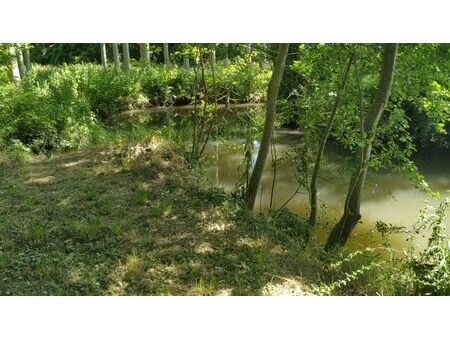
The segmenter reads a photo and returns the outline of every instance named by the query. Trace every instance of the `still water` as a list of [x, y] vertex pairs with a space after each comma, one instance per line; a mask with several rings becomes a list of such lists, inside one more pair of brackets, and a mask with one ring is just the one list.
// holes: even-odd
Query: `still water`
[[[362, 219], [349, 240], [348, 247], [354, 250], [367, 246], [376, 247], [381, 244], [382, 239], [375, 229], [375, 222], [382, 221], [408, 227], [413, 226], [419, 212], [427, 200], [433, 205], [437, 205], [438, 201], [433, 200], [429, 195], [416, 189], [410, 180], [398, 173], [369, 171], [361, 205]], [[326, 155], [321, 168], [321, 176], [318, 183], [318, 197], [322, 208], [319, 213], [319, 221], [324, 225], [316, 230], [316, 235], [320, 240], [325, 241], [331, 227], [341, 216], [351, 173], [349, 158], [338, 149], [331, 146], [326, 151]], [[229, 191], [234, 189], [239, 177], [239, 167], [242, 162], [243, 154], [242, 147], [244, 140], [237, 140], [230, 142], [217, 141], [210, 144], [207, 151], [213, 160], [208, 169], [208, 175], [211, 181]], [[450, 195], [450, 156], [423, 154], [414, 160], [432, 189], [440, 193], [442, 198]], [[273, 207], [277, 208], [285, 203], [296, 191], [298, 184], [290, 161], [285, 160], [278, 163]], [[263, 210], [269, 207], [273, 174], [270, 153], [255, 204], [255, 211]], [[293, 144], [299, 141], [299, 135], [290, 130], [280, 130], [275, 133], [275, 151], [278, 158], [282, 158]], [[308, 196], [304, 189], [296, 194], [287, 205], [290, 210], [302, 216], [307, 216], [309, 208]], [[408, 245], [404, 234], [390, 235], [390, 243], [394, 249], [402, 250]], [[416, 239], [414, 243], [417, 249], [423, 248], [427, 242], [427, 234]], [[450, 216], [445, 219], [447, 230], [450, 234]], [[253, 161], [256, 157], [258, 144], [254, 142], [255, 148]]]

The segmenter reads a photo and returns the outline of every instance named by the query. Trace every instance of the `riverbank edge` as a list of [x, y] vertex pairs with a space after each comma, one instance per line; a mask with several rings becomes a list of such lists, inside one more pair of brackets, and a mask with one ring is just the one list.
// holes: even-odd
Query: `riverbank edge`
[[[36, 156], [19, 161], [4, 159], [0, 162], [2, 177], [2, 207], [1, 220], [2, 243], [0, 266], [4, 280], [0, 289], [0, 294], [105, 294], [244, 295], [277, 295], [368, 294], [368, 290], [364, 290], [367, 276], [361, 275], [346, 286], [340, 284], [355, 267], [370, 263], [362, 256], [345, 263], [348, 253], [327, 254], [315, 239], [306, 245], [301, 236], [307, 221], [285, 210], [277, 214], [270, 211], [255, 215], [242, 208], [238, 202], [220, 189], [205, 185], [201, 178], [202, 174], [186, 167], [173, 145], [163, 140], [154, 139], [146, 144], [129, 144], [121, 147], [97, 146], [78, 151], [56, 154], [52, 157]], [[61, 209], [60, 202], [68, 199], [77, 202]], [[145, 284], [152, 270], [158, 281]], [[130, 220], [123, 220], [124, 213], [130, 215]], [[92, 257], [110, 257], [99, 261]], [[117, 288], [121, 282], [124, 289], [119, 292]], [[85, 278], [72, 278], [77, 273]], [[190, 257], [180, 261], [179, 255]], [[121, 248], [117, 253], [112, 247]]]

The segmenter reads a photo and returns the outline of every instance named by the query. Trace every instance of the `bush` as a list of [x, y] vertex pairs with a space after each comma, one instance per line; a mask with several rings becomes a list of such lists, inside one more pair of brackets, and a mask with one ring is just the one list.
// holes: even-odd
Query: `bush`
[[162, 106], [186, 104], [192, 103], [193, 95], [194, 72], [190, 70], [186, 70], [176, 66], [170, 68], [163, 66], [156, 66], [145, 69], [141, 77], [143, 92], [149, 99], [150, 102], [154, 105]]
[[[410, 294], [419, 295], [450, 295], [450, 239], [447, 233], [445, 224], [446, 210], [450, 204], [450, 199], [447, 198], [442, 201], [437, 208], [428, 205], [422, 209], [416, 222], [411, 229], [401, 227], [391, 224], [380, 222], [377, 223], [377, 229], [384, 236], [394, 233], [403, 233], [407, 235], [407, 239], [410, 243], [409, 249], [405, 251], [404, 257], [392, 257], [390, 266], [383, 274], [389, 283], [396, 286], [397, 292], [405, 290]], [[431, 232], [428, 241], [428, 245], [423, 251], [419, 252], [415, 251], [414, 240], [420, 236], [425, 236], [424, 232]], [[397, 267], [396, 271], [391, 267]]]
[[96, 121], [90, 111], [89, 105], [84, 96], [79, 93], [76, 82], [72, 77], [54, 73], [48, 80], [41, 83], [37, 82], [32, 71], [19, 85], [12, 84], [0, 87], [0, 117], [3, 123], [0, 127], [0, 147], [8, 147], [19, 143], [36, 153], [51, 150], [58, 147], [70, 148], [80, 145], [86, 140], [90, 126]]
[[279, 210], [269, 210], [266, 216], [268, 221], [270, 225], [269, 229], [270, 229], [269, 233], [271, 233], [271, 239], [278, 240], [280, 244], [287, 243], [292, 240], [299, 243], [303, 245], [307, 242], [309, 234], [309, 229], [308, 224], [305, 219], [291, 212], [288, 209], [284, 208]]
[[[271, 75], [271, 71], [267, 69], [262, 69], [257, 63], [249, 63], [244, 60], [238, 60], [237, 62], [226, 67], [218, 64], [216, 71], [216, 78], [217, 94], [218, 98], [222, 100], [228, 95], [230, 95], [230, 100], [237, 102], [257, 102], [264, 101], [269, 80]], [[208, 79], [210, 87], [212, 85], [212, 76]]]
[[99, 66], [91, 65], [87, 66], [87, 73], [82, 84], [81, 90], [86, 96], [90, 104], [92, 110], [99, 118], [104, 119], [112, 115], [122, 111], [144, 105], [148, 101], [142, 93], [140, 79], [140, 75], [137, 70], [133, 70], [127, 73], [119, 72], [115, 69], [111, 68], [106, 69]]
[[[100, 131], [98, 121], [104, 120], [121, 111], [141, 107], [149, 103], [156, 105], [175, 105], [193, 103], [193, 88], [195, 75], [193, 69], [186, 70], [179, 67], [153, 66], [142, 69], [136, 67], [127, 73], [93, 64], [77, 64], [53, 67], [35, 65], [20, 83], [6, 83], [0, 87], [0, 148], [9, 148], [18, 144], [36, 153], [49, 151], [58, 148], [75, 148], [93, 139], [92, 133]], [[228, 94], [234, 102], [250, 102], [259, 101], [264, 98], [270, 71], [261, 68], [256, 64], [239, 61], [228, 67], [218, 65], [214, 80], [209, 69], [205, 74], [208, 85], [216, 84], [216, 96], [224, 101]], [[214, 100], [211, 92], [209, 100]]]
[[450, 199], [446, 199], [440, 203], [438, 209], [428, 206], [421, 211], [419, 218], [414, 228], [415, 232], [417, 233], [423, 230], [431, 230], [431, 235], [428, 241], [428, 246], [417, 256], [412, 252], [408, 258], [411, 267], [414, 272], [415, 294], [436, 295], [450, 295], [450, 239], [446, 232], [446, 227], [444, 221], [446, 214], [446, 209], [450, 204]]
[[0, 66], [0, 84], [5, 83], [11, 82], [10, 81], [10, 79], [11, 77], [9, 68], [5, 66]]
[[[261, 68], [258, 64], [245, 62], [244, 60], [238, 60], [237, 62], [226, 67], [220, 64], [215, 67], [214, 78], [210, 68], [205, 68], [205, 77], [207, 88], [209, 89], [208, 100], [212, 101], [216, 97], [221, 104], [225, 102], [228, 95], [231, 101], [240, 103], [251, 102], [259, 102], [264, 100], [266, 94], [268, 82], [271, 74], [271, 70]], [[143, 92], [149, 99], [152, 104], [164, 106], [171, 105], [180, 105], [192, 103], [194, 91], [195, 74], [193, 69], [187, 70], [176, 66], [172, 67], [157, 66], [155, 67], [147, 68], [141, 77]]]
[[[105, 118], [111, 115], [146, 103], [147, 101], [143, 95], [140, 83], [140, 74], [137, 69], [127, 73], [120, 72], [113, 68], [106, 69], [99, 65], [89, 64], [77, 64], [75, 65], [65, 65], [58, 67], [47, 67], [39, 66], [34, 68], [23, 81], [28, 88], [39, 86], [46, 84], [50, 87], [57, 96], [56, 98], [63, 104], [70, 104], [71, 92], [75, 90], [78, 94], [84, 98], [89, 105], [89, 109], [93, 111], [98, 118]], [[67, 87], [60, 87], [63, 83], [71, 84]]]

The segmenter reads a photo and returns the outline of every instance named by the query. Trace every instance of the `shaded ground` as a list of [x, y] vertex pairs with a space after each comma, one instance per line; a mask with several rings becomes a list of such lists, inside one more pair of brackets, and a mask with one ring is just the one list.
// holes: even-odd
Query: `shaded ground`
[[[229, 197], [220, 190], [211, 188], [203, 189], [201, 184], [168, 146], [155, 142], [119, 148], [99, 147], [50, 157], [37, 157], [21, 162], [1, 161], [0, 167], [0, 295], [202, 295], [295, 293], [299, 294], [326, 293], [334, 277], [319, 258], [319, 249], [312, 247], [305, 251], [302, 239], [303, 221], [292, 214], [282, 213], [276, 218], [267, 216], [255, 217], [239, 210]], [[353, 285], [350, 293], [365, 293], [357, 284]]]

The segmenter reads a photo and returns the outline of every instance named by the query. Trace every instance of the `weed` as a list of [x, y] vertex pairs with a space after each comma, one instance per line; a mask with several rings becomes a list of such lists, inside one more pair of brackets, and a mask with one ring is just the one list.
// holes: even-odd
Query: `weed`
[[41, 225], [32, 225], [27, 231], [27, 236], [30, 241], [35, 242], [42, 242], [45, 238], [47, 234], [47, 232], [45, 228]]
[[98, 239], [101, 232], [101, 225], [99, 220], [97, 219], [93, 219], [95, 220], [84, 220], [76, 221], [70, 224], [70, 227], [73, 232], [76, 236], [86, 240], [94, 240]]
[[110, 226], [111, 234], [112, 232], [113, 236], [118, 237], [121, 233], [122, 228], [120, 224], [121, 223], [112, 223]]
[[150, 200], [149, 197], [149, 195], [147, 191], [146, 191], [139, 190], [135, 192], [133, 196], [134, 201], [139, 204], [144, 205], [148, 204]]
[[195, 293], [199, 295], [208, 296], [214, 295], [217, 289], [217, 287], [214, 279], [211, 279], [207, 281], [202, 278], [200, 278], [197, 282], [195, 288]]

